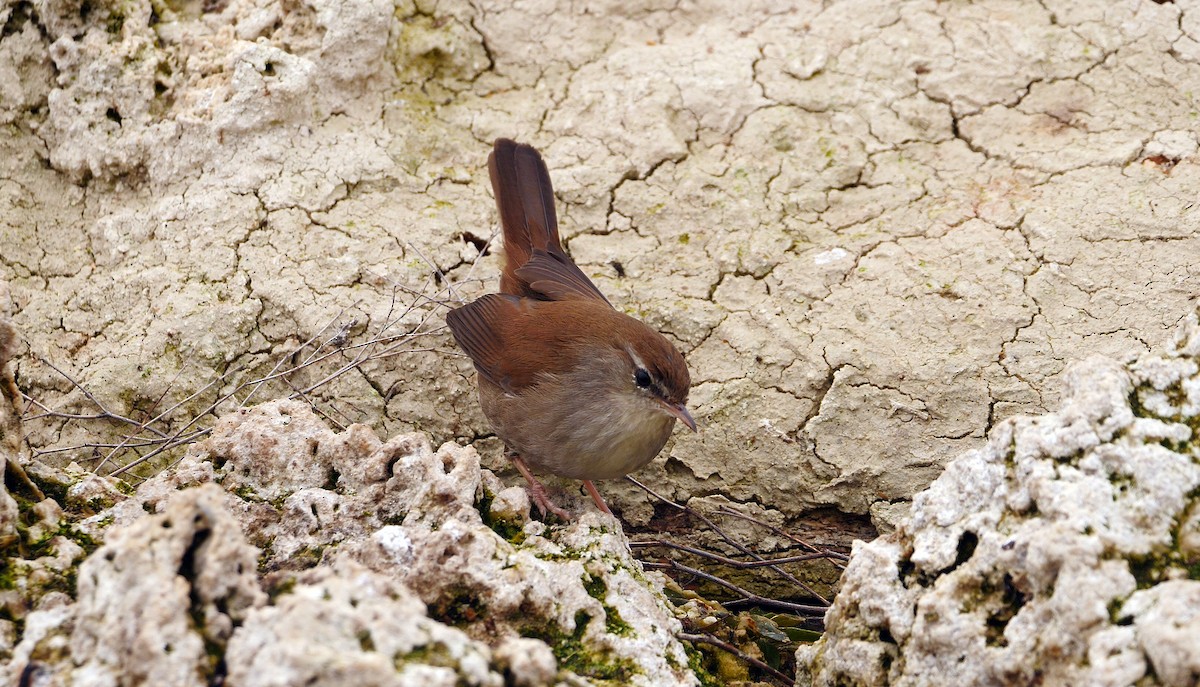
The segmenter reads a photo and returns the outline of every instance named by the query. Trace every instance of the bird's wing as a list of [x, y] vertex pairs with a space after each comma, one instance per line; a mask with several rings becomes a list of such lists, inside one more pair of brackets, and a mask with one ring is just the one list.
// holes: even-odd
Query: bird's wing
[[514, 272], [532, 290], [550, 300], [566, 300], [574, 298], [596, 299], [612, 306], [590, 279], [568, 258], [562, 252], [534, 249], [531, 259]]
[[521, 298], [505, 294], [489, 294], [447, 313], [446, 321], [458, 345], [471, 358], [478, 373], [493, 383], [511, 393], [515, 391], [514, 386], [519, 380], [513, 380], [506, 364], [508, 357], [505, 353], [508, 326], [519, 316]]
[[456, 341], [472, 360], [480, 375], [511, 394], [519, 394], [546, 377], [557, 377], [577, 368], [588, 347], [581, 345], [579, 333], [590, 327], [597, 331], [597, 337], [605, 341], [613, 335], [624, 317], [605, 303], [592, 300], [541, 301], [504, 294], [489, 294], [448, 313], [446, 319]]

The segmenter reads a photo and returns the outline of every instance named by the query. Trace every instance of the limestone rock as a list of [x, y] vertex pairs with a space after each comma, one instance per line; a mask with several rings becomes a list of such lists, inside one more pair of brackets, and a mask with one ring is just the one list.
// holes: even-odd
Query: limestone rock
[[843, 579], [843, 587], [827, 617], [826, 637], [797, 653], [801, 684], [931, 684], [931, 675], [946, 684], [1126, 685], [1131, 684], [1192, 685], [1200, 673], [1200, 591], [1197, 513], [1200, 509], [1200, 457], [1195, 432], [1200, 426], [1200, 319], [1190, 315], [1163, 356], [1146, 356], [1128, 367], [1098, 356], [1076, 365], [1067, 373], [1062, 409], [1044, 416], [1011, 418], [995, 428], [986, 447], [962, 455], [925, 491], [914, 499], [911, 516], [892, 534], [868, 544], [857, 543]]
[[204, 445], [205, 454], [218, 470], [223, 468], [228, 476], [222, 482], [229, 490], [253, 493], [267, 500], [284, 497], [304, 488], [321, 486], [336, 478], [327, 451], [322, 451], [322, 441], [333, 437], [328, 428], [309, 412], [290, 413], [293, 407], [299, 408], [301, 404], [269, 404], [252, 410], [244, 409], [237, 413], [245, 419], [233, 418], [221, 423], [215, 428], [213, 435]]
[[[199, 685], [218, 679], [241, 685], [471, 685], [476, 686], [581, 684], [607, 681], [648, 686], [697, 685], [676, 635], [680, 627], [661, 591], [662, 580], [634, 560], [617, 522], [594, 512], [565, 526], [549, 528], [528, 518], [528, 499], [481, 468], [475, 450], [448, 443], [435, 451], [424, 434], [407, 434], [382, 443], [363, 425], [335, 434], [302, 402], [278, 401], [228, 415], [178, 466], [146, 481], [134, 493], [82, 522], [106, 543], [81, 566], [75, 603], [66, 595], [31, 612], [4, 678], [29, 671], [45, 684], [119, 685], [131, 676], [152, 684]], [[46, 521], [72, 517], [47, 500]], [[109, 493], [89, 478], [79, 493]], [[66, 550], [66, 564], [83, 554]]]
[[14, 411], [21, 407], [15, 386], [12, 382], [12, 371], [8, 363], [16, 350], [16, 333], [7, 310], [7, 284], [0, 279], [0, 550], [17, 540], [17, 528], [18, 506], [4, 485], [6, 465], [9, 460], [15, 460], [19, 444], [20, 426]]
[[498, 662], [505, 667], [512, 676], [517, 687], [530, 687], [551, 683], [557, 671], [557, 662], [552, 652], [542, 641], [526, 638], [512, 638], [502, 643], [495, 651]]
[[[5, 548], [9, 545], [16, 542], [18, 538], [17, 521], [19, 512], [17, 503], [5, 488], [0, 487], [0, 548]], [[6, 452], [0, 452], [0, 485], [3, 484], [7, 460]]]
[[235, 519], [224, 506], [224, 494], [214, 485], [205, 485], [178, 493], [163, 514], [148, 516], [109, 535], [107, 543], [80, 567], [78, 598], [70, 649], [75, 668], [71, 673], [75, 685], [124, 685], [133, 675], [151, 684], [205, 685], [218, 668], [214, 648], [223, 647], [248, 610], [266, 600], [255, 577], [257, 550], [247, 544]]
[[295, 587], [276, 598], [272, 605], [252, 610], [230, 643], [225, 656], [230, 684], [260, 687], [367, 685], [502, 687], [504, 677], [490, 666], [492, 656], [486, 644], [472, 639], [463, 632], [427, 618], [424, 605], [405, 585], [345, 559], [334, 566], [321, 566], [301, 574]]
[[[277, 515], [268, 514], [257, 527], [267, 542], [265, 568], [288, 570], [318, 562], [340, 565], [348, 558], [412, 590], [437, 619], [501, 638], [536, 637], [571, 659], [561, 667], [588, 676], [608, 676], [639, 684], [688, 684], [687, 659], [674, 635], [679, 625], [629, 553], [628, 544], [615, 521], [590, 512], [565, 527], [547, 531], [541, 523], [528, 521], [528, 503], [480, 468], [476, 451], [448, 443], [435, 451], [423, 434], [401, 435], [381, 444], [368, 429], [357, 426], [337, 435], [323, 426], [302, 402], [274, 402], [225, 419], [196, 456], [228, 459], [215, 477], [229, 488], [268, 492], [281, 502]], [[337, 479], [325, 480], [321, 470], [296, 470], [292, 464], [298, 455], [328, 468]], [[280, 473], [309, 474], [307, 479], [280, 476], [277, 487], [269, 486]], [[564, 644], [578, 644], [583, 652], [565, 652]], [[531, 669], [544, 672], [544, 662], [533, 661]], [[250, 485], [246, 472], [259, 478]]]

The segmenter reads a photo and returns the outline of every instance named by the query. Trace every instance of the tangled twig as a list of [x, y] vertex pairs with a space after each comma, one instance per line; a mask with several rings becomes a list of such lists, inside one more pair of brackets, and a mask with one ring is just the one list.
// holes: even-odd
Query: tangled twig
[[711, 645], [736, 656], [741, 660], [761, 670], [777, 680], [784, 685], [791, 686], [795, 684], [793, 678], [758, 659], [753, 657], [731, 644], [710, 635], [680, 632], [676, 635], [679, 639], [694, 643]]
[[[732, 654], [745, 664], [762, 672], [761, 678], [791, 686], [793, 681], [779, 668], [786, 666], [795, 648], [788, 637], [775, 628], [774, 637], [751, 636], [756, 622], [771, 624], [772, 620], [755, 614], [772, 611], [794, 618], [798, 625], [819, 627], [830, 604], [829, 599], [785, 569], [783, 565], [809, 565], [826, 562], [840, 571], [848, 557], [845, 553], [809, 543], [795, 534], [728, 506], [721, 506], [707, 514], [689, 506], [669, 499], [632, 477], [626, 477], [656, 501], [697, 522], [699, 526], [716, 535], [728, 550], [720, 551], [655, 535], [634, 535], [630, 545], [645, 567], [664, 571], [682, 586], [697, 582], [707, 583], [722, 596], [719, 605], [710, 602], [707, 625], [683, 616], [684, 630], [678, 635], [681, 640], [709, 645]], [[717, 518], [736, 518], [766, 530], [801, 549], [801, 553], [763, 555], [718, 525]], [[722, 568], [768, 572], [793, 586], [807, 604], [757, 593], [727, 579], [713, 569]], [[730, 639], [742, 642], [761, 653], [761, 644], [772, 644], [778, 652], [774, 657], [779, 666], [774, 666], [742, 650]], [[752, 623], [739, 623], [745, 617], [727, 609], [746, 608]], [[693, 565], [679, 560], [680, 555], [699, 561]], [[653, 556], [656, 551], [665, 555]]]
[[[34, 446], [26, 434], [26, 445], [34, 457], [56, 454], [91, 454], [78, 459], [92, 462], [92, 472], [137, 478], [133, 469], [187, 446], [209, 435], [216, 417], [225, 411], [250, 405], [269, 385], [278, 385], [281, 397], [303, 400], [332, 425], [343, 430], [351, 418], [339, 405], [349, 403], [343, 399], [319, 399], [317, 394], [334, 381], [368, 364], [399, 355], [442, 350], [438, 347], [418, 344], [445, 329], [438, 313], [462, 300], [442, 271], [431, 263], [431, 276], [419, 290], [394, 283], [388, 309], [376, 326], [366, 325], [361, 340], [355, 341], [353, 332], [360, 328], [359, 318], [346, 318], [348, 312], [362, 303], [356, 302], [336, 314], [307, 340], [280, 353], [267, 372], [241, 381], [263, 363], [230, 367], [165, 409], [158, 410], [186, 367], [185, 363], [164, 391], [138, 419], [113, 410], [63, 368], [43, 356], [32, 356], [67, 382], [94, 411], [78, 413], [55, 407], [23, 391], [25, 405], [22, 426], [38, 421], [107, 423], [121, 428], [116, 440], [88, 442], [66, 446]], [[191, 405], [208, 396], [209, 400], [197, 411]], [[408, 248], [429, 262], [414, 246]], [[477, 261], [471, 261], [467, 280]]]

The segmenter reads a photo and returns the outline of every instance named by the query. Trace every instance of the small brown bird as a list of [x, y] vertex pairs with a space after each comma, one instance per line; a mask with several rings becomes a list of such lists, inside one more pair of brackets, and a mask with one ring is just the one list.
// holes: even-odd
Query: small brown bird
[[593, 283], [565, 253], [559, 239], [552, 186], [543, 159], [533, 147], [498, 138], [489, 159], [489, 170], [502, 226], [506, 259], [500, 281], [500, 294], [488, 294], [447, 314], [447, 322], [457, 343], [473, 361], [477, 374], [480, 405], [520, 473], [528, 480], [531, 498], [541, 510], [569, 520], [567, 512], [553, 504], [529, 468], [582, 481], [601, 511], [612, 514], [591, 480], [621, 477], [651, 462], [665, 444], [677, 418], [695, 432], [696, 424], [685, 406], [691, 381], [684, 357], [666, 338], [643, 323], [614, 309]]

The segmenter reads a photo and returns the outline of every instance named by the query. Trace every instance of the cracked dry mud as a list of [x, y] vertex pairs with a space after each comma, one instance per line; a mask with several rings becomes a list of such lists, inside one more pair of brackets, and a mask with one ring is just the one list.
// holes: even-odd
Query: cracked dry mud
[[[360, 0], [169, 2], [0, 1], [0, 274], [24, 346], [16, 371], [24, 389], [50, 406], [92, 411], [40, 357], [65, 368], [111, 407], [127, 413], [184, 398], [230, 368], [266, 370], [333, 320], [359, 335], [387, 317], [395, 286], [431, 290], [435, 266], [465, 299], [493, 289], [498, 257], [478, 253], [496, 226], [485, 165], [490, 140], [503, 134], [540, 147], [559, 193], [560, 221], [570, 252], [615, 304], [673, 336], [690, 359], [700, 435], [680, 435], [640, 477], [676, 499], [720, 493], [795, 517], [821, 507], [892, 522], [904, 502], [1003, 418], [1056, 406], [1058, 378], [1067, 364], [1097, 352], [1127, 361], [1158, 343], [1196, 299], [1200, 265], [1196, 119], [1200, 89], [1200, 8], [1191, 3], [1019, 1], [974, 4], [892, 0], [739, 4], [574, 5]], [[365, 365], [321, 389], [315, 398], [388, 436], [411, 430], [478, 443], [490, 468], [505, 462], [476, 404], [470, 365], [439, 332], [413, 352]], [[94, 425], [31, 424], [33, 446], [67, 446], [96, 440]], [[615, 482], [601, 487], [630, 522], [645, 522], [653, 511], [640, 493]]]

